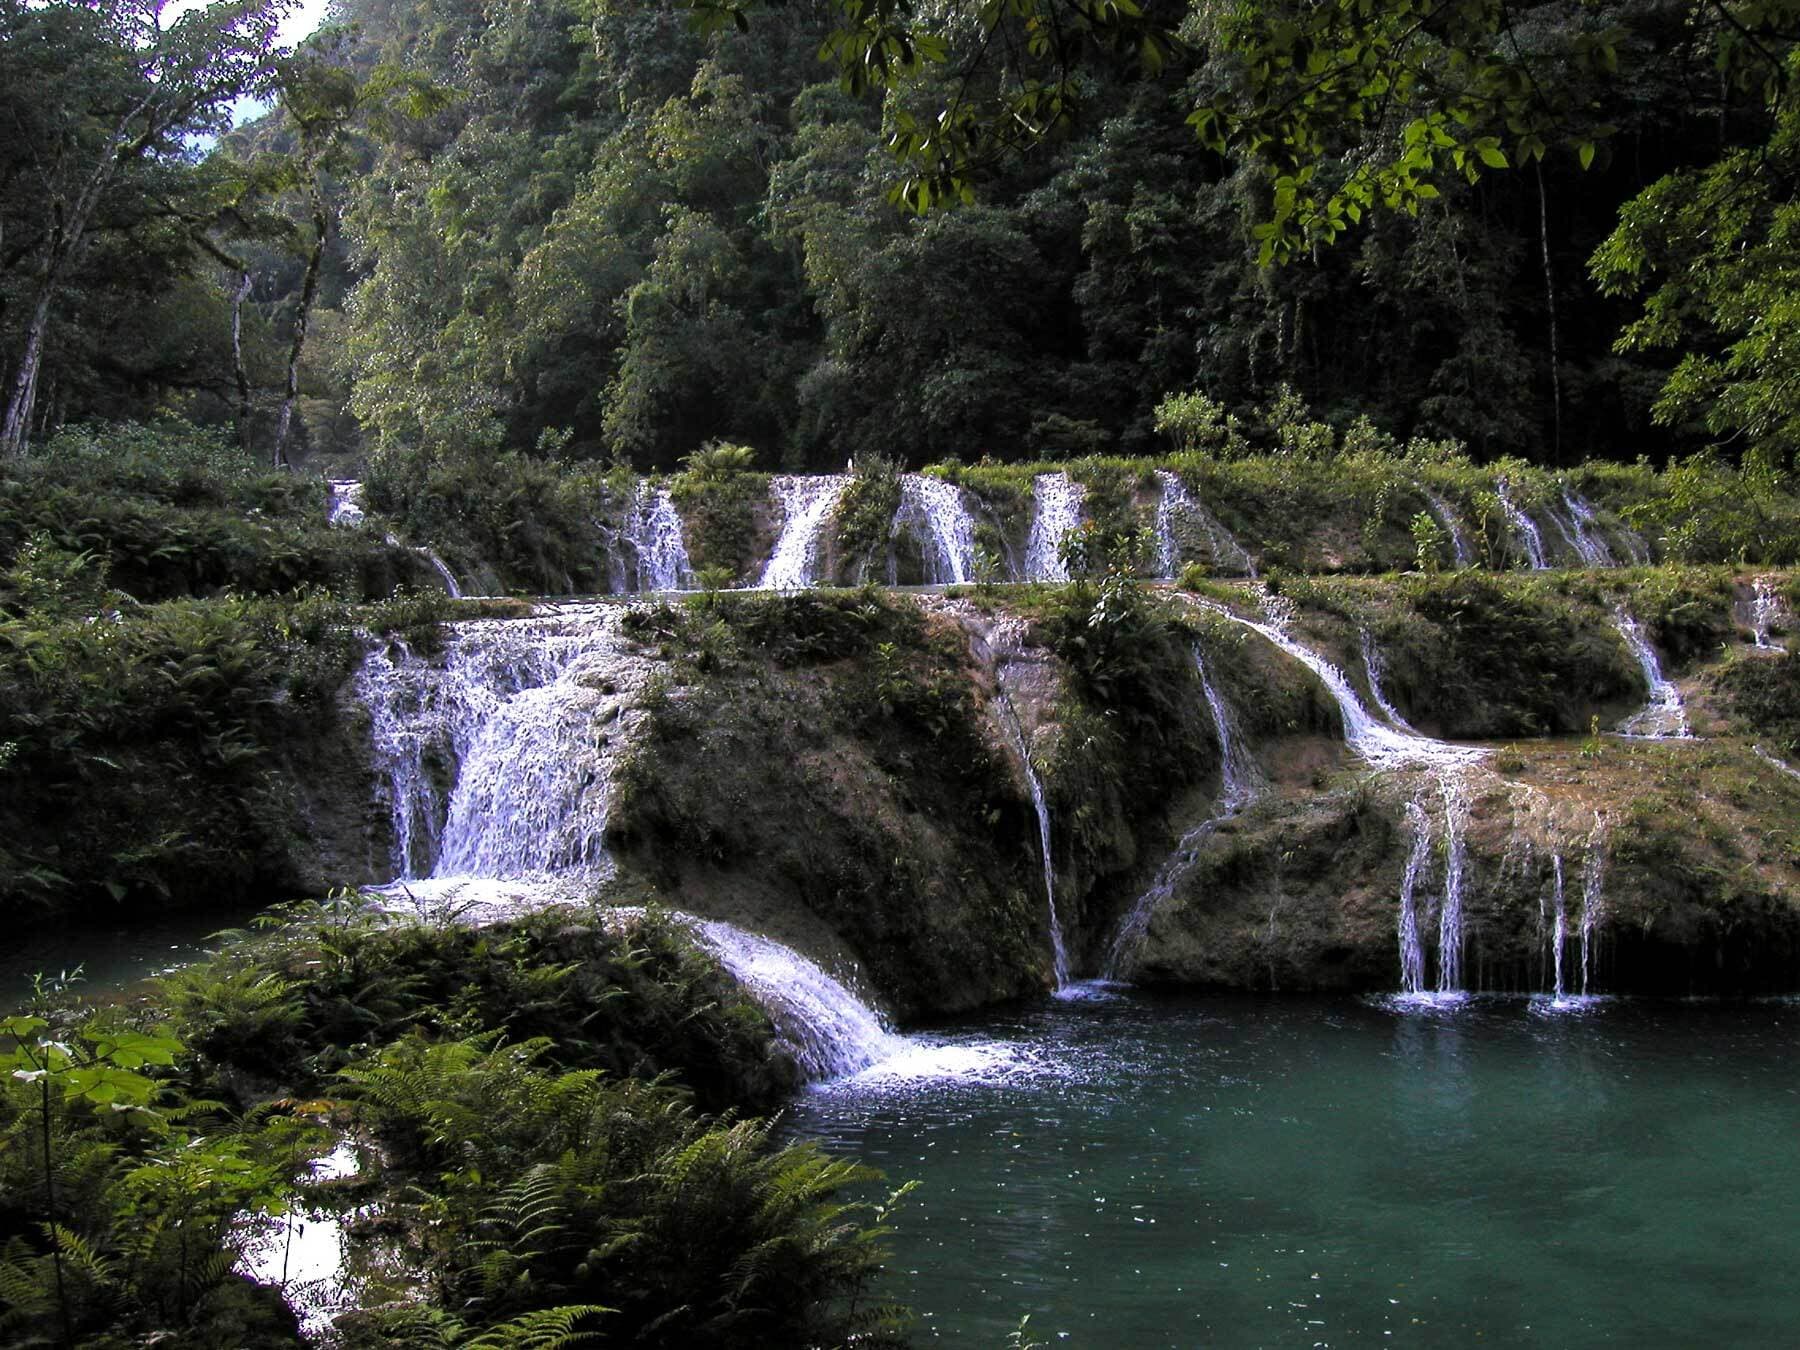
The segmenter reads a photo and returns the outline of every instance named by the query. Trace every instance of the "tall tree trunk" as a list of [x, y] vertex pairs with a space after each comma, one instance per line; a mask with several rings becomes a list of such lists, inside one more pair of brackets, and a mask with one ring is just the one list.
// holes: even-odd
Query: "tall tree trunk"
[[120, 118], [80, 192], [56, 222], [40, 274], [40, 285], [0, 432], [0, 459], [17, 458], [22, 452], [28, 434], [50, 320], [52, 300], [62, 284], [67, 267], [78, 257], [90, 222], [117, 169], [121, 156], [133, 143], [128, 131], [132, 123], [150, 107], [154, 96], [146, 96]]
[[242, 309], [252, 287], [251, 275], [247, 269], [241, 271], [238, 284], [233, 293], [231, 327], [233, 370], [238, 393], [237, 438], [241, 447], [248, 448], [251, 395], [242, 352]]
[[286, 384], [273, 451], [273, 463], [276, 468], [287, 467], [286, 448], [298, 391], [298, 370], [307, 333], [310, 311], [316, 297], [322, 258], [326, 242], [329, 220], [323, 193], [314, 170], [311, 194], [312, 221], [315, 232], [313, 246], [308, 258], [299, 308], [296, 315], [286, 374]]
[[53, 286], [47, 279], [42, 288], [27, 328], [25, 344], [14, 376], [3, 423], [0, 427], [0, 459], [13, 459], [22, 454], [34, 405], [44, 346], [49, 324]]
[[1540, 160], [1536, 162], [1536, 174], [1540, 207], [1540, 240], [1548, 309], [1549, 333], [1549, 354], [1553, 401], [1553, 461], [1561, 464], [1561, 411], [1558, 325], [1554, 279], [1548, 242], [1547, 221], [1547, 201]]

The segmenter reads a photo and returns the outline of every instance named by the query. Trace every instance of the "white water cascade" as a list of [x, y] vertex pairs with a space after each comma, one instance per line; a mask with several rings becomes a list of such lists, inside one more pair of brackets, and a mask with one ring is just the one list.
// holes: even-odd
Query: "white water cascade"
[[1198, 645], [1192, 652], [1220, 748], [1220, 789], [1213, 814], [1185, 834], [1163, 864], [1150, 885], [1125, 916], [1109, 948], [1102, 978], [1119, 980], [1147, 933], [1153, 915], [1197, 862], [1203, 845], [1224, 821], [1236, 816], [1260, 794], [1262, 784], [1255, 762], [1244, 747], [1235, 717], [1212, 681]]
[[810, 1080], [853, 1074], [908, 1051], [908, 1040], [887, 1030], [874, 1010], [816, 963], [780, 943], [721, 921], [687, 919], [693, 930], [769, 1013], [776, 1027]]
[[1035, 581], [1067, 582], [1070, 578], [1060, 554], [1064, 538], [1071, 532], [1080, 528], [1084, 489], [1063, 472], [1038, 474], [1033, 480], [1034, 512], [1028, 540], [1025, 563], [1026, 579]]
[[366, 518], [363, 503], [364, 485], [359, 480], [328, 480], [330, 501], [327, 520], [329, 524], [350, 527], [362, 524]]
[[391, 547], [398, 549], [407, 549], [422, 558], [431, 565], [440, 577], [451, 599], [464, 599], [464, 592], [457, 579], [442, 558], [433, 549], [424, 546], [412, 547], [404, 544], [397, 535], [390, 532], [385, 537], [385, 542]]
[[1028, 739], [1004, 686], [997, 690], [997, 700], [1002, 719], [1013, 738], [1028, 784], [1038, 822], [1041, 859], [1052, 948], [1055, 987], [1062, 990], [1069, 986], [1070, 974], [1066, 946], [1057, 909], [1055, 873], [1052, 845], [1051, 817], [1044, 786], [1031, 758]]
[[1507, 518], [1526, 553], [1529, 565], [1534, 570], [1545, 570], [1548, 566], [1538, 526], [1512, 499], [1506, 482], [1503, 478], [1496, 481], [1496, 495]]
[[1782, 651], [1784, 647], [1772, 640], [1772, 634], [1782, 614], [1781, 600], [1775, 589], [1774, 578], [1760, 575], [1752, 581], [1753, 593], [1750, 609], [1754, 646], [1759, 650]]
[[1357, 755], [1378, 767], [1399, 767], [1410, 762], [1437, 767], [1474, 763], [1486, 757], [1486, 749], [1459, 746], [1385, 723], [1372, 716], [1339, 668], [1276, 625], [1246, 619], [1213, 602], [1194, 599], [1195, 604], [1254, 631], [1315, 672], [1337, 704], [1343, 720], [1346, 742]]
[[1469, 566], [1474, 559], [1467, 533], [1458, 517], [1447, 501], [1437, 494], [1421, 489], [1434, 515], [1450, 536], [1455, 566], [1461, 568]]
[[1620, 725], [1619, 734], [1636, 739], [1687, 739], [1692, 737], [1680, 691], [1663, 673], [1656, 651], [1636, 619], [1621, 606], [1612, 612], [1615, 627], [1640, 665], [1649, 690], [1649, 699], [1645, 706]]
[[[1242, 618], [1212, 601], [1194, 600], [1196, 604], [1259, 633], [1317, 674], [1338, 705], [1344, 726], [1346, 740], [1352, 751], [1381, 771], [1391, 771], [1414, 765], [1426, 769], [1437, 783], [1442, 800], [1446, 849], [1445, 893], [1439, 911], [1439, 997], [1460, 992], [1466, 858], [1462, 828], [1468, 809], [1462, 776], [1488, 755], [1484, 748], [1459, 746], [1377, 720], [1370, 714], [1340, 669], [1277, 626]], [[1411, 916], [1413, 951], [1418, 949], [1417, 917], [1410, 900], [1426, 855], [1419, 855], [1417, 867], [1409, 863], [1400, 917], [1404, 981], [1408, 979], [1405, 929]], [[1414, 964], [1418, 974], [1418, 988], [1406, 987], [1406, 993], [1423, 993], [1423, 956], [1419, 953]], [[1415, 851], [1420, 835], [1415, 824]]]
[[789, 590], [803, 589], [818, 583], [819, 539], [852, 480], [846, 475], [785, 475], [774, 478], [770, 487], [784, 510], [782, 530], [758, 583], [758, 589]]
[[1255, 579], [1257, 572], [1249, 554], [1216, 517], [1191, 495], [1178, 475], [1169, 470], [1156, 470], [1161, 489], [1156, 518], [1159, 576], [1172, 579], [1179, 572], [1182, 552], [1180, 535], [1185, 528], [1195, 528], [1205, 535], [1211, 557], [1211, 569], [1214, 574], [1236, 573]]
[[1604, 917], [1605, 843], [1606, 826], [1604, 818], [1597, 813], [1584, 866], [1583, 903], [1580, 930], [1582, 995], [1588, 995], [1598, 956], [1598, 937]]
[[527, 907], [578, 892], [612, 871], [603, 842], [613, 773], [628, 734], [642, 718], [633, 700], [654, 667], [621, 635], [619, 606], [581, 605], [523, 620], [477, 620], [448, 625], [441, 655], [424, 657], [397, 642], [375, 644], [355, 677], [354, 690], [368, 712], [380, 795], [390, 811], [395, 844], [396, 896], [488, 910]]
[[641, 592], [688, 590], [693, 587], [693, 569], [684, 542], [683, 525], [669, 489], [640, 482], [623, 523], [625, 541], [631, 545], [635, 557], [636, 589]]
[[1453, 994], [1462, 989], [1462, 960], [1464, 941], [1464, 883], [1466, 868], [1466, 853], [1461, 827], [1467, 813], [1466, 803], [1462, 800], [1460, 783], [1454, 774], [1444, 773], [1438, 779], [1443, 801], [1446, 838], [1446, 871], [1444, 896], [1440, 910], [1438, 991], [1440, 995]]
[[1561, 493], [1572, 524], [1572, 545], [1587, 567], [1613, 567], [1618, 564], [1601, 531], [1600, 525], [1592, 506], [1581, 496], [1566, 488]]
[[[920, 543], [926, 585], [962, 584], [975, 579], [975, 525], [959, 487], [940, 479], [917, 474], [903, 474], [900, 479], [901, 503], [892, 523], [892, 536], [909, 533]], [[897, 584], [896, 564], [890, 555], [888, 584]]]
[[1431, 829], [1429, 818], [1421, 802], [1416, 798], [1407, 803], [1407, 814], [1412, 833], [1412, 841], [1403, 875], [1399, 902], [1398, 931], [1402, 993], [1411, 997], [1425, 994], [1425, 958], [1419, 933], [1416, 898], [1419, 878], [1430, 855]]
[[1567, 941], [1567, 915], [1564, 865], [1561, 853], [1553, 854], [1554, 898], [1554, 913], [1551, 940], [1554, 985], [1554, 998], [1559, 1001], [1564, 1000], [1566, 993], [1564, 974], [1564, 954]]
[[1367, 629], [1361, 631], [1361, 652], [1371, 696], [1378, 708], [1391, 724], [1401, 730], [1416, 735], [1418, 734], [1386, 696], [1383, 688], [1384, 670], [1379, 651]]

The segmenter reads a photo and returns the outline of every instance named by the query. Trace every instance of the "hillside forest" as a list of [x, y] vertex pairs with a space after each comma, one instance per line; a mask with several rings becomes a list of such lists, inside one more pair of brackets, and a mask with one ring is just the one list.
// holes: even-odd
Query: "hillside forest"
[[[323, 29], [291, 53], [273, 43], [281, 4], [229, 0], [180, 13], [138, 0], [5, 4], [0, 19], [0, 359], [8, 456], [76, 424], [179, 418], [219, 429], [268, 463], [309, 461], [330, 470], [486, 461], [501, 453], [667, 471], [708, 441], [750, 446], [762, 470], [832, 470], [857, 457], [1018, 461], [1160, 449], [1158, 407], [1198, 395], [1267, 450], [1273, 409], [1303, 405], [1340, 432], [1365, 420], [1395, 442], [1456, 440], [1479, 462], [1512, 455], [1543, 465], [1707, 454], [1783, 472], [1796, 439], [1794, 215], [1800, 136], [1792, 95], [1800, 6], [1667, 0], [1503, 6], [1480, 0], [1231, 5], [1031, 0], [943, 11], [897, 3], [715, 5], [694, 0], [335, 0]], [[247, 98], [267, 112], [231, 128]]]

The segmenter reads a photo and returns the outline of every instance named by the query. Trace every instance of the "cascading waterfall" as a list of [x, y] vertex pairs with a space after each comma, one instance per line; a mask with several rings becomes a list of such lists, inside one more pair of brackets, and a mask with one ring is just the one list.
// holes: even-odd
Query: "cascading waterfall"
[[[1365, 707], [1340, 669], [1277, 626], [1246, 619], [1211, 601], [1197, 600], [1190, 602], [1256, 631], [1312, 670], [1324, 684], [1341, 710], [1346, 742], [1354, 752], [1380, 770], [1396, 770], [1412, 764], [1426, 768], [1438, 784], [1443, 804], [1446, 857], [1445, 893], [1439, 914], [1439, 995], [1454, 994], [1460, 990], [1466, 853], [1461, 829], [1469, 808], [1459, 775], [1487, 756], [1483, 748], [1458, 746], [1376, 720]], [[1401, 904], [1402, 948], [1407, 942], [1404, 930], [1411, 906]], [[1419, 987], [1406, 992], [1423, 992], [1423, 955], [1418, 958]], [[1414, 945], [1418, 943], [1416, 912], [1412, 917]], [[1416, 883], [1418, 870], [1410, 867], [1411, 879]]]
[[1422, 803], [1416, 798], [1407, 803], [1407, 814], [1412, 833], [1412, 843], [1403, 875], [1399, 906], [1398, 931], [1402, 992], [1407, 995], [1417, 996], [1425, 994], [1425, 958], [1419, 934], [1416, 897], [1419, 878], [1430, 855], [1431, 843], [1431, 824]]
[[[374, 766], [392, 820], [398, 885], [408, 894], [460, 895], [497, 904], [529, 903], [533, 893], [558, 894], [611, 872], [603, 842], [612, 774], [627, 731], [639, 719], [631, 698], [647, 679], [652, 663], [634, 652], [620, 630], [620, 608], [587, 604], [528, 619], [467, 621], [447, 626], [442, 655], [425, 659], [398, 642], [374, 645], [355, 677], [354, 689], [370, 716]], [[469, 884], [474, 880], [515, 883], [511, 887]]]
[[1194, 647], [1193, 656], [1220, 747], [1221, 782], [1215, 812], [1183, 836], [1150, 885], [1125, 916], [1109, 948], [1102, 976], [1109, 981], [1121, 978], [1128, 962], [1146, 935], [1152, 917], [1198, 860], [1203, 843], [1227, 820], [1241, 812], [1260, 793], [1261, 781], [1254, 761], [1243, 746], [1234, 715], [1212, 681], [1199, 646]]
[[1612, 567], [1618, 565], [1601, 532], [1599, 522], [1591, 505], [1579, 495], [1565, 488], [1562, 495], [1572, 526], [1572, 545], [1587, 567]]
[[1443, 800], [1446, 841], [1446, 869], [1444, 897], [1440, 911], [1438, 991], [1440, 995], [1456, 993], [1462, 989], [1462, 958], [1464, 942], [1464, 881], [1466, 870], [1466, 853], [1461, 827], [1467, 812], [1460, 786], [1453, 774], [1445, 773], [1438, 777]]
[[1221, 606], [1204, 599], [1190, 602], [1257, 632], [1310, 669], [1320, 678], [1338, 706], [1343, 720], [1346, 743], [1361, 757], [1379, 767], [1396, 767], [1409, 762], [1439, 767], [1477, 762], [1488, 754], [1481, 748], [1459, 746], [1386, 724], [1372, 716], [1339, 668], [1277, 626], [1244, 618]]
[[442, 579], [449, 597], [453, 599], [464, 599], [464, 593], [456, 578], [448, 566], [436, 551], [426, 546], [410, 547], [402, 542], [397, 535], [390, 532], [385, 537], [385, 542], [391, 547], [398, 549], [408, 549], [428, 562]]
[[1781, 613], [1781, 603], [1772, 578], [1760, 575], [1752, 581], [1753, 597], [1750, 611], [1754, 645], [1759, 650], [1780, 651], [1785, 649], [1773, 641], [1771, 635]]
[[1513, 530], [1525, 550], [1530, 567], [1534, 570], [1545, 570], [1548, 566], [1538, 526], [1526, 513], [1513, 502], [1507, 482], [1503, 478], [1496, 481], [1496, 495]]
[[[926, 585], [966, 584], [975, 577], [975, 525], [959, 487], [943, 480], [916, 474], [905, 474], [900, 477], [901, 504], [894, 518], [892, 534], [910, 533], [921, 543]], [[890, 556], [888, 584], [897, 583], [895, 564]]]
[[758, 589], [797, 590], [817, 584], [819, 543], [825, 527], [852, 481], [848, 475], [807, 476], [785, 475], [772, 479], [771, 489], [783, 507], [784, 517], [780, 535], [759, 580]]
[[330, 499], [328, 514], [328, 524], [350, 527], [362, 524], [366, 518], [363, 503], [364, 485], [359, 480], [328, 480]]
[[1383, 666], [1378, 649], [1374, 643], [1371, 634], [1365, 628], [1360, 635], [1362, 655], [1371, 696], [1379, 709], [1392, 725], [1414, 735], [1418, 734], [1387, 698], [1383, 689]]
[[635, 557], [636, 589], [641, 592], [686, 590], [693, 587], [693, 573], [683, 536], [683, 525], [669, 489], [640, 482], [624, 521], [624, 538], [632, 547]]
[[1159, 556], [1159, 576], [1172, 579], [1180, 570], [1181, 552], [1180, 532], [1185, 524], [1198, 528], [1207, 539], [1214, 574], [1238, 573], [1254, 579], [1257, 573], [1249, 554], [1219, 521], [1189, 493], [1179, 476], [1168, 470], [1156, 470], [1161, 488], [1156, 521]]
[[767, 1011], [809, 1079], [820, 1079], [853, 1074], [908, 1051], [909, 1040], [888, 1030], [874, 1010], [816, 963], [777, 942], [721, 921], [698, 920], [680, 916]]
[[1065, 582], [1070, 578], [1061, 555], [1062, 543], [1068, 534], [1080, 528], [1084, 489], [1063, 472], [1038, 474], [1033, 480], [1034, 513], [1028, 540], [1025, 564], [1027, 580]]
[[1469, 566], [1474, 559], [1467, 533], [1458, 517], [1447, 501], [1437, 494], [1421, 489], [1434, 515], [1450, 536], [1455, 566], [1460, 568]]
[[1559, 1001], [1565, 998], [1564, 953], [1567, 941], [1567, 914], [1564, 864], [1561, 853], [1553, 854], [1554, 900], [1554, 914], [1551, 941], [1554, 978], [1554, 997]]
[[1056, 989], [1061, 990], [1069, 986], [1070, 974], [1065, 942], [1057, 909], [1055, 873], [1052, 845], [1051, 817], [1044, 787], [1031, 758], [1028, 741], [1022, 725], [1004, 687], [999, 687], [997, 696], [1002, 719], [1013, 737], [1028, 784], [1038, 822], [1041, 857], [1053, 957], [1053, 967]]
[[1582, 994], [1588, 995], [1598, 956], [1598, 937], [1604, 916], [1605, 842], [1606, 827], [1604, 818], [1597, 813], [1584, 866], [1583, 903], [1580, 931]]
[[1658, 655], [1637, 620], [1621, 606], [1613, 611], [1614, 626], [1638, 662], [1649, 689], [1649, 698], [1645, 707], [1627, 719], [1619, 728], [1620, 735], [1640, 739], [1686, 739], [1692, 736], [1680, 690], [1663, 674]]

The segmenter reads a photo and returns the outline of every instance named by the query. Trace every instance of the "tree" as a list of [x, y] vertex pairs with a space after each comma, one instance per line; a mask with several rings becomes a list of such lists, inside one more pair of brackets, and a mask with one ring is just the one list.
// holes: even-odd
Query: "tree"
[[1775, 123], [1766, 142], [1732, 150], [1711, 164], [1666, 175], [1624, 206], [1617, 229], [1595, 253], [1590, 266], [1602, 289], [1611, 294], [1644, 294], [1643, 312], [1618, 338], [1620, 351], [1674, 350], [1681, 356], [1653, 412], [1666, 425], [1698, 419], [1712, 435], [1738, 443], [1746, 467], [1765, 480], [1781, 472], [1800, 448], [1800, 109], [1791, 92], [1800, 75], [1800, 48], [1764, 72]]
[[[7, 259], [26, 274], [26, 317], [0, 428], [0, 459], [19, 455], [28, 436], [54, 312], [70, 274], [83, 257], [102, 212], [129, 196], [143, 179], [187, 160], [193, 139], [222, 131], [229, 123], [230, 105], [241, 96], [266, 92], [274, 71], [276, 25], [289, 0], [224, 0], [190, 12], [166, 29], [158, 0], [89, 0], [85, 3], [41, 5], [5, 0], [0, 7], [0, 73], [8, 119], [30, 128], [30, 167], [16, 169], [9, 200], [16, 204], [28, 184], [34, 209], [22, 223], [27, 236]], [[135, 209], [151, 210], [158, 194], [148, 193]]]

